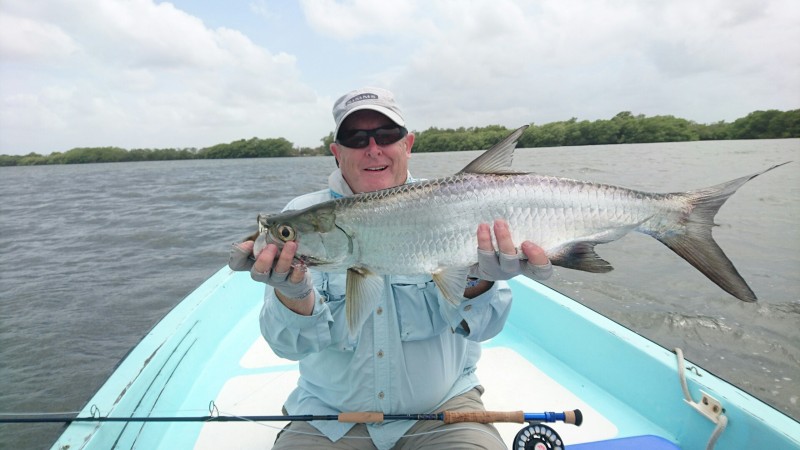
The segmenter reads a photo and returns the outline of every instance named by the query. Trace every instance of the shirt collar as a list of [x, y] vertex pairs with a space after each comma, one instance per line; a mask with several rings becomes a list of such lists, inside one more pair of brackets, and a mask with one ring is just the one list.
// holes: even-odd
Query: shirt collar
[[[328, 180], [330, 193], [333, 198], [340, 198], [354, 195], [352, 190], [343, 177], [341, 170], [337, 168], [336, 170], [331, 173]], [[408, 171], [405, 184], [411, 183], [416, 181]]]

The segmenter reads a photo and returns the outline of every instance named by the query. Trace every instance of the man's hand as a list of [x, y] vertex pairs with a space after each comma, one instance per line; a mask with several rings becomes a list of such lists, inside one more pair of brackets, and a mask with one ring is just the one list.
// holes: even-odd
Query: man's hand
[[286, 300], [302, 300], [308, 298], [313, 291], [313, 283], [311, 277], [302, 263], [295, 264], [294, 258], [297, 247], [296, 242], [286, 242], [281, 252], [275, 244], [268, 244], [253, 261], [250, 257], [254, 245], [254, 241], [246, 241], [239, 244], [234, 244], [231, 250], [229, 262], [229, 268], [238, 271], [249, 271], [253, 280], [268, 284], [274, 288], [282, 302]]
[[489, 281], [507, 280], [521, 274], [535, 280], [546, 280], [552, 273], [552, 266], [543, 249], [530, 241], [522, 242], [521, 249], [527, 260], [521, 260], [518, 255], [518, 251], [513, 242], [508, 225], [504, 220], [494, 220], [494, 232], [500, 252], [495, 252], [492, 242], [490, 229], [488, 224], [480, 224], [477, 231], [478, 245], [478, 264], [471, 269], [470, 276]]

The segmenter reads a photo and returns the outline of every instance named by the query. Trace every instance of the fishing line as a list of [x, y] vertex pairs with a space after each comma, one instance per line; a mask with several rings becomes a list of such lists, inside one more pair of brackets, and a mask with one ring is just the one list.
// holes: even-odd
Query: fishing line
[[[319, 432], [316, 433], [297, 430], [293, 430], [287, 426], [281, 427], [274, 426], [267, 423], [263, 423], [251, 420], [248, 420], [244, 417], [242, 417], [243, 420], [252, 424], [257, 425], [263, 427], [270, 428], [274, 430], [301, 435], [328, 438], [327, 436]], [[346, 436], [346, 435], [341, 438], [356, 439], [373, 439], [369, 436]]]
[[460, 427], [456, 427], [444, 429], [434, 430], [429, 431], [425, 432], [414, 433], [403, 435], [400, 439], [411, 437], [423, 436], [432, 434], [449, 432], [454, 431], [462, 431], [466, 430], [477, 431], [486, 434], [490, 436], [496, 440], [505, 447], [507, 445], [501, 438], [487, 430], [481, 428], [477, 428], [466, 426], [462, 426]]
[[17, 416], [65, 416], [72, 415], [76, 416], [83, 411], [56, 411], [54, 412], [0, 412], [0, 419], [4, 416], [14, 417]]

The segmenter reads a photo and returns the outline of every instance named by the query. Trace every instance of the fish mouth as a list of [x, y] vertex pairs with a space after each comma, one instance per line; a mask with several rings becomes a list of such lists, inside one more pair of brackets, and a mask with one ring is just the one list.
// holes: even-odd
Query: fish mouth
[[[308, 267], [324, 265], [330, 263], [330, 261], [309, 255], [296, 254], [293, 261], [299, 262]], [[269, 243], [276, 245], [282, 251], [285, 242], [274, 236], [268, 231], [261, 235], [263, 238], [263, 248]]]
[[309, 267], [317, 266], [325, 264], [327, 261], [321, 259], [306, 255], [301, 255], [295, 258], [302, 262], [305, 265]]

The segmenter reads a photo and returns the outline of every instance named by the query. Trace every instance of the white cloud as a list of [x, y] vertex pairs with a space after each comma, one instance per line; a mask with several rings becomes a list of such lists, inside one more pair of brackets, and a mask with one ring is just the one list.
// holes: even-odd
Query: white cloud
[[758, 108], [798, 108], [797, 69], [800, 65], [800, 34], [795, 24], [800, 20], [800, 7], [782, 0], [770, 2], [679, 2], [655, 3], [610, 1], [593, 2], [548, 0], [535, 3], [507, 1], [458, 3], [457, 7], [447, 2], [436, 2], [428, 12], [435, 15], [436, 32], [428, 33], [401, 72], [394, 77], [393, 86], [415, 116], [413, 122], [437, 126], [483, 125], [497, 122], [509, 126], [532, 121], [541, 123], [575, 116], [584, 119], [608, 118], [625, 109], [647, 114], [672, 114], [700, 121], [732, 120]]
[[733, 120], [757, 109], [793, 109], [800, 106], [800, 28], [800, 5], [794, 0], [759, 0], [646, 2], [619, 0], [468, 1], [446, 0], [379, 2], [364, 0], [305, 0], [299, 4], [261, 0], [230, 4], [177, 0], [173, 4], [156, 0], [53, 0], [46, 2], [2, 0], [0, 12], [0, 153], [47, 152], [88, 145], [117, 145], [125, 147], [205, 146], [248, 137], [284, 137], [302, 146], [315, 146], [331, 130], [330, 103], [346, 90], [362, 85], [382, 85], [394, 90], [407, 112], [412, 129], [500, 124], [511, 127], [530, 122], [544, 123], [556, 120], [608, 118], [623, 110], [646, 114], [670, 114], [702, 122]]
[[[80, 2], [80, 6], [55, 2], [51, 10], [19, 7], [27, 16], [20, 20], [22, 32], [38, 30], [50, 40], [41, 39], [41, 45], [5, 52], [9, 62], [35, 58], [43, 65], [49, 64], [49, 42], [57, 39], [63, 43], [61, 52], [74, 55], [57, 68], [50, 66], [22, 77], [12, 71], [2, 75], [10, 83], [2, 92], [2, 152], [13, 151], [34, 141], [38, 152], [62, 151], [74, 146], [95, 145], [117, 145], [125, 147], [200, 147], [251, 136], [273, 137], [284, 136], [284, 131], [294, 119], [287, 110], [317, 108], [317, 100], [312, 90], [299, 81], [295, 57], [284, 53], [274, 53], [254, 43], [239, 31], [227, 28], [210, 29], [200, 20], [167, 3], [155, 4], [148, 0], [117, 2], [97, 0]], [[41, 130], [62, 129], [62, 134], [49, 139], [41, 136]], [[48, 22], [59, 9], [63, 16], [57, 27]], [[55, 98], [52, 92], [66, 92], [70, 94]], [[315, 138], [298, 144], [318, 144]], [[71, 139], [63, 139], [66, 128]], [[76, 56], [76, 48], [83, 50]]]
[[40, 22], [0, 12], [0, 58], [7, 60], [30, 60], [60, 58], [66, 57], [78, 50], [77, 46], [71, 38], [59, 27], [50, 23]]
[[378, 2], [370, 0], [348, 0], [341, 2], [334, 0], [303, 0], [301, 4], [310, 26], [323, 35], [343, 40], [352, 40], [362, 37], [374, 35], [392, 35], [408, 31], [411, 26], [414, 13], [418, 11], [415, 2], [407, 1]]

